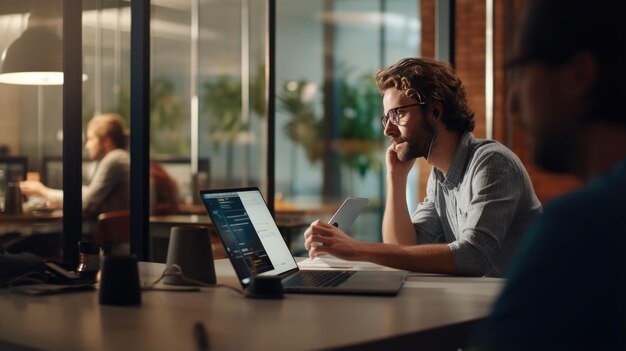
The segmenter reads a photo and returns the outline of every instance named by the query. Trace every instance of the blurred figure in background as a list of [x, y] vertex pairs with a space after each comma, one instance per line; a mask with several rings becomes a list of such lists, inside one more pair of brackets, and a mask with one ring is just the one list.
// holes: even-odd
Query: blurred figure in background
[[163, 215], [179, 213], [181, 205], [181, 198], [177, 183], [175, 181], [160, 163], [152, 160], [150, 165], [151, 187], [151, 214], [156, 215]]
[[[104, 114], [94, 117], [87, 126], [87, 139], [85, 147], [90, 159], [96, 161], [96, 167], [89, 184], [82, 187], [82, 205], [85, 218], [94, 221], [100, 213], [129, 209], [130, 180], [129, 155], [126, 149], [127, 140], [124, 130], [123, 120], [118, 114]], [[19, 184], [24, 195], [42, 197], [52, 203], [62, 204], [63, 196], [62, 190], [48, 188], [39, 181], [25, 181]]]
[[622, 22], [626, 7], [625, 1], [604, 0], [593, 2], [578, 0], [535, 0], [529, 2], [517, 40], [517, 54], [508, 65], [514, 78], [511, 103], [512, 111], [518, 113], [529, 133], [530, 141], [537, 164], [547, 170], [577, 175], [587, 183], [586, 187], [550, 203], [530, 227], [507, 275], [508, 281], [490, 316], [479, 331], [475, 342], [480, 349], [495, 350], [626, 350], [626, 257], [623, 252], [626, 242], [626, 114], [623, 103], [625, 94], [626, 34]]

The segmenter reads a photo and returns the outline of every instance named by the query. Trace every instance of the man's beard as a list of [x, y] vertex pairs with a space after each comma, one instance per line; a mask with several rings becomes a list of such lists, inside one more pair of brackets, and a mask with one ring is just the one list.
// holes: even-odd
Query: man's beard
[[402, 137], [395, 140], [397, 144], [405, 142], [407, 146], [406, 151], [402, 153], [398, 153], [398, 159], [403, 162], [406, 162], [410, 160], [415, 159], [422, 156], [426, 156], [422, 149], [418, 145], [407, 138]]
[[426, 121], [426, 119], [423, 119], [422, 128], [426, 132], [422, 134], [429, 135], [428, 140], [423, 140], [424, 138], [421, 139], [413, 134], [410, 134], [405, 137], [400, 137], [395, 139], [396, 143], [406, 142], [407, 146], [406, 152], [402, 155], [398, 154], [398, 159], [403, 162], [404, 162], [421, 157], [427, 157], [428, 155], [430, 144], [434, 135], [433, 126], [429, 125]]
[[398, 158], [400, 161], [404, 162], [421, 157], [426, 157], [428, 154], [428, 147], [430, 143], [430, 139], [426, 142], [423, 140], [419, 141], [411, 135], [405, 137], [400, 137], [394, 140], [398, 144], [405, 142], [407, 146], [406, 151], [402, 153], [403, 154], [398, 153]]

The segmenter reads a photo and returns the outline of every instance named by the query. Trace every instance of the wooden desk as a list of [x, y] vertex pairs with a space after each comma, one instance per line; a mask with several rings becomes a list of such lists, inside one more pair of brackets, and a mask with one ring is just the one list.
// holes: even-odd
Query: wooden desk
[[30, 251], [44, 257], [56, 260], [61, 259], [61, 255], [63, 224], [62, 222], [63, 216], [62, 210], [49, 211], [36, 211], [26, 210], [21, 214], [12, 214], [0, 213], [0, 243], [7, 251], [12, 252]]
[[0, 213], [0, 224], [11, 223], [29, 224], [47, 222], [57, 222], [62, 220], [63, 214], [62, 210], [56, 210], [54, 211], [25, 211], [20, 214], [10, 214]]
[[[142, 293], [142, 305], [138, 307], [115, 307], [99, 305], [97, 291], [37, 297], [10, 294], [6, 289], [0, 290], [0, 350], [20, 347], [53, 350], [196, 350], [192, 330], [194, 323], [200, 321], [207, 327], [212, 350], [303, 350], [337, 348], [368, 349], [430, 349], [434, 346], [455, 346], [448, 349], [456, 350], [467, 336], [472, 323], [486, 315], [504, 281], [493, 278], [472, 278], [424, 275], [412, 276], [397, 297], [379, 297], [324, 295], [288, 295], [282, 300], [265, 300], [247, 299], [232, 291], [222, 288], [203, 288], [203, 292], [177, 292], [147, 291]], [[216, 261], [218, 282], [239, 287], [230, 263], [225, 259]], [[151, 281], [162, 272], [164, 264], [142, 263], [140, 269], [146, 281]]]
[[34, 231], [35, 227], [52, 227], [57, 229], [62, 227], [62, 222], [63, 214], [62, 210], [46, 211], [38, 211], [26, 210], [20, 214], [12, 214], [0, 213], [0, 233], [4, 233], [10, 231], [18, 231], [24, 234], [30, 234]]

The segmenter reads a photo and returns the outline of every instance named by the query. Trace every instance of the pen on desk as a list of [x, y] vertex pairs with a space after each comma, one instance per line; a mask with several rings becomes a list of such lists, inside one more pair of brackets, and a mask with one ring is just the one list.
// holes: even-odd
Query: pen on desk
[[196, 342], [197, 348], [198, 351], [208, 351], [209, 349], [209, 342], [207, 332], [205, 327], [203, 323], [201, 322], [195, 322], [193, 330], [194, 338]]

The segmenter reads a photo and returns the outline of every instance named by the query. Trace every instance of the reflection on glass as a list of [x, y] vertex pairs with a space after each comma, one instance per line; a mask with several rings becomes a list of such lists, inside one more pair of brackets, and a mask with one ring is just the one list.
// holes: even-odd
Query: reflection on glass
[[[378, 231], [359, 230], [380, 226], [384, 188], [383, 152], [385, 143], [378, 120], [381, 110], [380, 97], [374, 86], [373, 76], [378, 69], [406, 56], [418, 56], [420, 44], [420, 2], [415, 0], [277, 0], [276, 59], [277, 102], [275, 153], [277, 201], [278, 214], [309, 214], [323, 218], [348, 195], [368, 197], [373, 207], [354, 224], [353, 231], [378, 235]], [[151, 210], [154, 215], [205, 214], [197, 199], [198, 189], [246, 186], [259, 186], [266, 194], [267, 118], [265, 110], [265, 70], [266, 2], [250, 0], [156, 0], [151, 2], [151, 97], [150, 102]], [[83, 70], [89, 78], [83, 85], [83, 135], [89, 119], [101, 113], [117, 112], [130, 125], [130, 2], [87, 0], [83, 2]], [[62, 87], [12, 86], [0, 84], [0, 98], [4, 106], [1, 154], [28, 157], [28, 171], [40, 173], [39, 179], [50, 187], [62, 188]], [[7, 47], [28, 27], [29, 9], [0, 15], [1, 47]], [[60, 34], [60, 20], [55, 26]]]
[[235, 1], [229, 0], [220, 0], [200, 4], [199, 69], [198, 75], [199, 121], [199, 151], [200, 157], [209, 159], [211, 164], [210, 185], [213, 188], [243, 186], [264, 186], [266, 170], [266, 122], [264, 97], [265, 43], [265, 2], [246, 0]]
[[[31, 201], [20, 193], [19, 182], [27, 179], [40, 179], [45, 156], [50, 153], [61, 155], [61, 144], [53, 131], [61, 129], [62, 99], [62, 86], [51, 80], [11, 80], [25, 72], [27, 77], [44, 76], [33, 71], [59, 71], [62, 55], [60, 48], [62, 29], [62, 2], [58, 0], [30, 3], [1, 0], [0, 5], [0, 30], [3, 34], [0, 38], [0, 49], [3, 53], [0, 71], [3, 75], [0, 86], [0, 100], [3, 112], [0, 116], [0, 206], [2, 210], [0, 216], [0, 250], [14, 253], [27, 251], [52, 259], [61, 259], [62, 214], [46, 206], [45, 202]], [[4, 73], [11, 73], [11, 77], [4, 78]]]
[[384, 158], [385, 142], [379, 120], [382, 109], [381, 97], [376, 88], [373, 77], [379, 69], [404, 57], [420, 56], [420, 2], [415, 0], [328, 0], [308, 1], [278, 0], [277, 5], [277, 63], [276, 170], [276, 187], [282, 201], [277, 201], [277, 209], [300, 209], [310, 213], [312, 217], [327, 220], [345, 196], [357, 196], [370, 198], [370, 205], [355, 223], [350, 232], [360, 239], [375, 241], [380, 239], [380, 229], [384, 199]]
[[[182, 206], [178, 209], [184, 211], [204, 211], [190, 206], [198, 203], [197, 190], [201, 188], [249, 185], [261, 185], [264, 174], [265, 157], [261, 146], [265, 145], [263, 128], [265, 124], [264, 118], [264, 3], [256, 1], [201, 1], [155, 2], [151, 19], [152, 70], [151, 117], [151, 157], [176, 181]], [[162, 161], [177, 159], [178, 166]], [[184, 168], [179, 162], [188, 159], [188, 168]]]
[[151, 226], [152, 260], [163, 260], [167, 245], [160, 241], [169, 236], [169, 227], [178, 224], [201, 223], [208, 221], [204, 207], [199, 202], [198, 192], [202, 189], [247, 186], [265, 186], [267, 156], [264, 148], [267, 143], [264, 95], [265, 25], [265, 2], [252, 0], [197, 0], [163, 1], [152, 1], [151, 26], [151, 104], [150, 108], [151, 192]]

